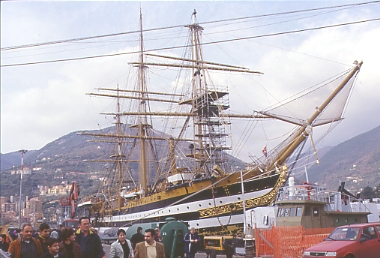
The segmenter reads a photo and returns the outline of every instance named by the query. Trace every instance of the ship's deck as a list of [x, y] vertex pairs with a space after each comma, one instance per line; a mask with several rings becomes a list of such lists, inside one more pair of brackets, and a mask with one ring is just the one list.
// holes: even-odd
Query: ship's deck
[[[369, 210], [362, 201], [362, 200], [354, 198], [342, 192], [336, 191], [329, 191], [325, 188], [313, 185], [305, 184], [303, 185], [285, 186], [280, 188], [276, 199], [276, 203], [303, 202], [316, 202], [325, 203], [325, 210], [328, 211], [353, 212], [369, 212]], [[356, 202], [355, 209], [351, 204], [352, 202]]]

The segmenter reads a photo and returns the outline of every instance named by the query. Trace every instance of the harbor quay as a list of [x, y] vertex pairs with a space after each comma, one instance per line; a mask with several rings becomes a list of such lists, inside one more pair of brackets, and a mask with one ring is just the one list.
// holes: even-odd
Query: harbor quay
[[[109, 256], [110, 250], [110, 244], [103, 244], [103, 249], [106, 254], [106, 257], [108, 258], [112, 258]], [[207, 256], [208, 255], [204, 252], [198, 252], [197, 254], [196, 252], [195, 258], [206, 258]], [[217, 255], [217, 258], [224, 258], [227, 256], [223, 255]], [[238, 258], [243, 256], [238, 255], [234, 255], [233, 258]]]

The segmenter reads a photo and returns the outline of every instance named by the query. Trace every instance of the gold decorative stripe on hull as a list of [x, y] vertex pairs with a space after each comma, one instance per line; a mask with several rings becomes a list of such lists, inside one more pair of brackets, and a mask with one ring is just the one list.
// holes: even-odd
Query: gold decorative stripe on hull
[[[153, 194], [137, 200], [130, 200], [125, 206], [120, 209], [125, 210], [136, 207], [159, 201], [170, 199], [176, 197], [183, 197], [215, 187], [227, 187], [236, 183], [236, 182], [240, 182], [240, 173], [235, 172], [235, 173], [223, 175], [218, 182], [213, 185], [212, 179], [211, 178], [207, 180], [193, 183], [191, 186], [185, 186], [174, 189], [172, 189], [158, 193]], [[254, 170], [250, 170], [244, 172], [243, 180], [249, 180], [256, 177], [260, 178], [264, 176], [263, 174], [260, 175], [258, 171]], [[278, 179], [276, 184], [280, 184]], [[277, 189], [281, 186], [279, 186], [275, 189]], [[287, 168], [283, 170], [287, 170]]]
[[[185, 186], [173, 189], [171, 189], [161, 192], [146, 196], [140, 199], [136, 199], [128, 200], [125, 206], [119, 208], [115, 208], [112, 210], [119, 210], [126, 211], [130, 209], [161, 201], [179, 197], [184, 198], [199, 192], [216, 187], [222, 187], [225, 191], [229, 191], [228, 186], [232, 185], [240, 181], [240, 173], [235, 172], [235, 173], [225, 175], [213, 185], [212, 179], [194, 183], [190, 186]], [[286, 175], [282, 176], [282, 173], [287, 172], [287, 168], [285, 165], [284, 168], [280, 168], [279, 177], [272, 191], [262, 197], [265, 198], [273, 198], [273, 200], [264, 202], [262, 201], [258, 204], [254, 204], [251, 206], [249, 206], [248, 202], [258, 202], [255, 199], [251, 200], [246, 200], [246, 207], [250, 208], [257, 206], [261, 206], [269, 204], [275, 199], [276, 192], [286, 178]], [[248, 181], [254, 178], [258, 179], [263, 178], [265, 174], [269, 173], [262, 174], [255, 170], [248, 170], [243, 172], [243, 180]], [[100, 212], [111, 212], [111, 210], [105, 209], [104, 211], [104, 207], [101, 207]], [[269, 195], [273, 192], [273, 196]], [[240, 210], [235, 208], [232, 210]], [[223, 207], [222, 205], [217, 207]], [[243, 204], [241, 202], [240, 206]], [[229, 211], [224, 212], [228, 213]]]
[[[287, 169], [281, 172], [276, 184], [272, 190], [266, 194], [262, 196], [250, 199], [245, 200], [245, 207], [249, 209], [255, 207], [268, 205], [272, 203], [275, 199], [279, 188], [285, 183], [287, 174]], [[223, 215], [236, 211], [243, 210], [243, 201], [239, 201], [232, 204], [226, 204], [215, 207], [200, 210], [200, 218], [205, 218]]]

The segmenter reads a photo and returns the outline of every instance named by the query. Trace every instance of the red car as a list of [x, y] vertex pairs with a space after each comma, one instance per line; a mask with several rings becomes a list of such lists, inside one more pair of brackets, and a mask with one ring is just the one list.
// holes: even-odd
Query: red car
[[365, 223], [363, 224], [356, 224], [337, 227], [324, 241], [305, 250], [302, 257], [304, 258], [321, 257], [357, 258], [380, 258], [380, 223]]

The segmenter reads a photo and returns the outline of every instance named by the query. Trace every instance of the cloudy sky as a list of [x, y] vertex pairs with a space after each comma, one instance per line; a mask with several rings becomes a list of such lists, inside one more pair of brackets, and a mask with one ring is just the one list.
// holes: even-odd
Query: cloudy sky
[[[41, 1], [1, 1], [1, 154], [24, 149], [39, 149], [58, 138], [73, 131], [96, 129], [112, 125], [99, 112], [110, 111], [112, 105], [109, 101], [90, 97], [85, 94], [99, 87], [124, 87], [131, 76], [131, 66], [127, 63], [136, 59], [131, 55], [125, 55], [60, 62], [23, 65], [29, 63], [123, 53], [135, 51], [138, 46], [138, 34], [132, 33], [139, 29], [139, 9], [142, 9], [144, 29], [168, 28], [144, 32], [145, 49], [162, 49], [172, 46], [183, 46], [186, 42], [186, 27], [182, 26], [190, 23], [192, 11], [196, 9], [198, 22], [204, 27], [203, 42], [211, 42], [235, 39], [245, 37], [249, 39], [204, 46], [204, 56], [209, 61], [239, 65], [263, 72], [263, 76], [257, 76], [241, 89], [230, 87], [231, 93], [237, 93], [237, 97], [230, 97], [237, 105], [232, 111], [241, 111], [249, 105], [248, 110], [262, 110], [289, 96], [350, 68], [354, 60], [363, 60], [364, 63], [344, 115], [345, 119], [324, 141], [324, 145], [334, 145], [379, 126], [380, 97], [378, 64], [380, 60], [380, 20], [380, 3], [375, 2], [359, 5], [360, 1], [164, 1], [147, 2], [121, 1], [69, 2]], [[264, 35], [322, 27], [348, 23], [355, 24], [268, 37], [254, 37]], [[52, 44], [50, 42], [128, 32], [117, 36]], [[241, 80], [220, 76], [215, 81], [228, 84]], [[178, 50], [165, 49], [155, 53], [167, 55], [180, 55]], [[165, 86], [157, 83], [154, 90], [164, 90]], [[323, 8], [340, 5], [349, 5], [336, 8]], [[43, 45], [29, 46], [35, 43], [48, 43]], [[243, 156], [250, 152], [243, 149]], [[258, 156], [262, 147], [257, 147]]]

